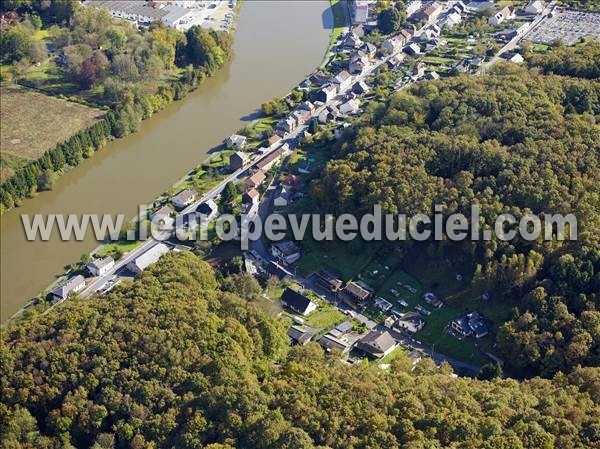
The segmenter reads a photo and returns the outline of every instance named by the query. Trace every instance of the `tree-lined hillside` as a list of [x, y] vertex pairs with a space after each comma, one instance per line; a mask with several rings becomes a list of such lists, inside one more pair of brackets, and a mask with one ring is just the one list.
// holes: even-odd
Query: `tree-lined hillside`
[[[511, 213], [518, 219], [528, 214], [574, 214], [578, 221], [578, 239], [574, 241], [528, 241], [520, 238], [507, 242], [494, 239], [490, 241], [436, 242], [438, 254], [459, 249], [478, 264], [473, 283], [481, 290], [491, 292], [498, 300], [517, 305], [515, 320], [502, 328], [498, 341], [508, 363], [525, 374], [541, 373], [550, 376], [558, 370], [567, 370], [578, 364], [597, 366], [600, 362], [600, 209], [600, 125], [596, 122], [600, 108], [600, 85], [599, 81], [551, 75], [544, 76], [512, 64], [497, 68], [497, 74], [477, 78], [459, 77], [420, 84], [394, 95], [385, 103], [371, 103], [355, 128], [333, 147], [333, 159], [326, 167], [320, 181], [313, 185], [314, 209], [322, 213], [366, 213], [379, 203], [387, 213], [433, 213], [434, 204], [442, 205], [444, 216], [459, 212], [471, 217], [471, 204], [480, 206], [483, 228], [491, 229], [498, 214]], [[405, 246], [410, 243], [390, 243]]]
[[589, 448], [600, 441], [600, 379], [598, 369], [582, 368], [550, 380], [536, 379], [520, 383], [509, 380], [482, 381], [452, 377], [448, 367], [436, 368], [428, 361], [421, 362], [413, 372], [407, 358], [398, 357], [389, 372], [367, 365], [350, 367], [326, 358], [318, 345], [289, 349], [282, 325], [266, 316], [251, 302], [220, 290], [211, 268], [191, 254], [168, 255], [132, 284], [112, 291], [106, 299], [73, 300], [31, 323], [15, 323], [5, 330], [1, 352], [0, 446], [4, 448], [255, 448], [440, 448]]

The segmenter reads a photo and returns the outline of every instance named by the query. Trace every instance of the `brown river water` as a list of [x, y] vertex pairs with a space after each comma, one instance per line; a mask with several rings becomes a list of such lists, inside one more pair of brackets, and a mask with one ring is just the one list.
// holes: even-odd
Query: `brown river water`
[[51, 283], [66, 265], [78, 260], [81, 255], [94, 249], [99, 244], [90, 234], [85, 241], [62, 242], [55, 233], [48, 242], [26, 240], [20, 214], [124, 214], [129, 218], [134, 216], [139, 204], [150, 202], [205, 158], [210, 150], [220, 144], [223, 139], [248, 123], [262, 102], [286, 93], [320, 64], [328, 43], [332, 19], [327, 0], [276, 1], [244, 0], [238, 19], [233, 58], [220, 72], [183, 100], [173, 104], [143, 123], [138, 133], [114, 141], [59, 179], [53, 191], [42, 193], [1, 217], [1, 265], [0, 274], [1, 322], [5, 321], [28, 301]]

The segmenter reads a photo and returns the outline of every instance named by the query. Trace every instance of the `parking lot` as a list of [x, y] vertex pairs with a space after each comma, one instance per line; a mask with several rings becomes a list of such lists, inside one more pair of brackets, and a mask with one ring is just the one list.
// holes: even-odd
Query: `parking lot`
[[204, 28], [219, 30], [228, 30], [233, 25], [234, 9], [234, 3], [228, 0], [215, 0], [211, 1], [207, 1], [199, 2], [197, 7], [193, 9], [193, 17], [188, 21], [183, 29], [184, 31], [195, 25], [198, 25]]
[[526, 39], [535, 43], [550, 44], [558, 40], [562, 41], [565, 45], [571, 45], [575, 43], [580, 39], [589, 36], [594, 36], [596, 40], [600, 40], [600, 13], [596, 13], [580, 11], [566, 11], [566, 10], [544, 20], [534, 29], [530, 33]]

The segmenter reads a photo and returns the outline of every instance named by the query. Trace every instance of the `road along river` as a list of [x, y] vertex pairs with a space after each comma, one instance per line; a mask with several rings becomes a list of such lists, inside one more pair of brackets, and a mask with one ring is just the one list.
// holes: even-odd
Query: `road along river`
[[333, 21], [327, 0], [299, 1], [245, 0], [238, 19], [233, 58], [217, 75], [207, 81], [196, 91], [143, 123], [139, 132], [113, 142], [60, 178], [53, 191], [42, 193], [1, 217], [1, 265], [0, 274], [1, 322], [5, 321], [63, 271], [64, 266], [76, 261], [99, 244], [91, 235], [84, 241], [61, 242], [56, 232], [48, 242], [26, 241], [20, 214], [125, 214], [128, 218], [133, 217], [139, 204], [150, 202], [206, 157], [210, 149], [220, 144], [224, 138], [249, 122], [243, 119], [251, 116], [264, 101], [284, 94], [320, 64], [327, 46]]

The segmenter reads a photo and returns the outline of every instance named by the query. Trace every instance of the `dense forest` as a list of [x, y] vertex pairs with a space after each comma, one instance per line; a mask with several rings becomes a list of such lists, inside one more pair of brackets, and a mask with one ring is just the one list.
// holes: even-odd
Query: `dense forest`
[[[435, 204], [442, 204], [444, 216], [460, 211], [469, 217], [471, 203], [479, 204], [484, 228], [492, 226], [497, 215], [510, 212], [518, 219], [527, 214], [574, 214], [578, 220], [578, 240], [529, 241], [519, 238], [512, 241], [437, 242], [440, 251], [459, 248], [478, 263], [472, 283], [517, 306], [514, 312], [515, 319], [501, 327], [497, 342], [511, 367], [525, 374], [551, 374], [579, 365], [598, 366], [600, 358], [600, 128], [596, 118], [600, 110], [600, 82], [595, 77], [592, 67], [597, 61], [583, 61], [580, 54], [560, 47], [550, 52], [546, 59], [534, 58], [536, 68], [528, 69], [509, 64], [498, 67], [494, 74], [481, 77], [459, 77], [419, 84], [394, 95], [385, 103], [371, 103], [357, 125], [333, 146], [333, 160], [328, 163], [320, 180], [313, 185], [314, 209], [335, 214], [350, 212], [365, 213], [378, 203], [389, 213], [431, 213]], [[588, 43], [584, 54], [597, 54], [599, 43]], [[579, 75], [585, 78], [540, 74], [539, 71]]]
[[[78, 7], [78, 2], [64, 0], [59, 2], [35, 2], [11, 1], [2, 3], [3, 10], [17, 14], [17, 18], [0, 34], [0, 62], [13, 68], [3, 73], [19, 83], [41, 89], [53, 95], [68, 95], [71, 100], [82, 101], [109, 109], [105, 120], [91, 129], [83, 130], [77, 135], [49, 150], [44, 157], [25, 166], [0, 187], [1, 210], [9, 209], [37, 189], [42, 190], [46, 179], [70, 166], [74, 166], [113, 137], [121, 137], [137, 131], [142, 120], [148, 118], [171, 102], [180, 99], [217, 71], [231, 55], [232, 37], [228, 32], [208, 30], [195, 26], [184, 33], [155, 22], [148, 29], [141, 31], [129, 22], [115, 19], [104, 9]], [[51, 61], [49, 71], [60, 74], [60, 81], [48, 86], [28, 80], [24, 70], [32, 64]], [[45, 41], [34, 38], [39, 28], [48, 33], [51, 51]]]
[[342, 448], [346, 449], [431, 448], [595, 448], [600, 440], [600, 371], [596, 368], [579, 368], [550, 380], [537, 378], [523, 382], [497, 379], [489, 381], [453, 377], [448, 366], [437, 367], [427, 358], [413, 369], [408, 359], [398, 356], [388, 372], [369, 364], [349, 366], [327, 357], [316, 343], [290, 349], [282, 324], [264, 315], [254, 302], [222, 290], [220, 284], [237, 285], [216, 277], [210, 267], [191, 253], [167, 255], [133, 283], [117, 288], [104, 299], [74, 300], [35, 320], [9, 325], [2, 334], [0, 387], [0, 447], [5, 448], [227, 448]]

